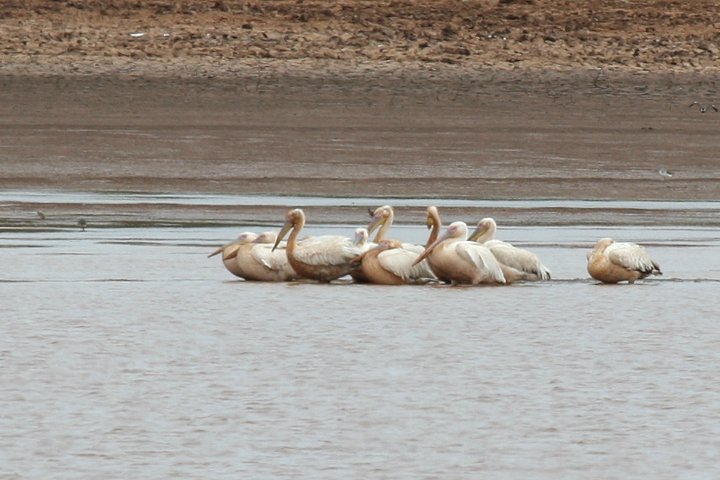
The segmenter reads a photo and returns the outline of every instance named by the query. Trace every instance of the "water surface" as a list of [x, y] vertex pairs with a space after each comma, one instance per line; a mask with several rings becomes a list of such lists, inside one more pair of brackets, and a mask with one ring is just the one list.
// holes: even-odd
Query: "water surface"
[[[503, 478], [710, 478], [720, 473], [719, 421], [720, 361], [716, 323], [720, 277], [720, 235], [713, 229], [525, 227], [504, 229], [505, 239], [534, 250], [553, 271], [555, 281], [506, 287], [382, 286], [299, 283], [267, 284], [236, 281], [215, 258], [205, 258], [212, 249], [246, 227], [230, 229], [115, 229], [45, 232], [5, 232], [0, 235], [0, 294], [4, 311], [0, 329], [0, 478]], [[603, 235], [645, 243], [666, 274], [631, 286], [602, 286], [588, 280], [584, 268], [585, 254], [594, 240]], [[396, 225], [395, 235], [410, 241], [423, 241], [425, 228]], [[308, 233], [352, 233], [352, 225], [330, 225]]]

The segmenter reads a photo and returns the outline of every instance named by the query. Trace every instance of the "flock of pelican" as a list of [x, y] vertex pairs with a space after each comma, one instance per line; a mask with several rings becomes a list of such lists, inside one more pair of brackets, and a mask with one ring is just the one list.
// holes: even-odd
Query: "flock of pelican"
[[[426, 209], [426, 224], [430, 232], [425, 245], [417, 245], [388, 237], [394, 218], [393, 207], [386, 205], [370, 211], [372, 219], [367, 226], [356, 229], [354, 239], [335, 234], [298, 239], [307, 219], [301, 209], [290, 209], [280, 233], [268, 232], [259, 233], [243, 232], [235, 240], [218, 248], [209, 257], [221, 254], [224, 267], [235, 276], [252, 281], [286, 281], [308, 279], [326, 283], [348, 275], [356, 282], [388, 285], [419, 284], [434, 282], [477, 285], [482, 284], [505, 285], [521, 281], [551, 280], [551, 272], [534, 253], [495, 238], [498, 224], [491, 218], [482, 219], [473, 232], [469, 232], [467, 224], [461, 221], [452, 222], [443, 233], [439, 210], [432, 205]], [[633, 282], [653, 274], [661, 275], [660, 267], [639, 244], [614, 242], [611, 238], [602, 238], [587, 256], [587, 269], [592, 278], [604, 283]], [[377, 230], [372, 242], [368, 238]]]

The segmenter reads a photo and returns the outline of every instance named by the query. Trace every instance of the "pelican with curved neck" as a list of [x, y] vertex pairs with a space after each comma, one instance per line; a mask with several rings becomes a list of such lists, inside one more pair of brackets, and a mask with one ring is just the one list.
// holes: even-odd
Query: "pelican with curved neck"
[[475, 230], [470, 234], [468, 240], [483, 244], [488, 241], [495, 239], [497, 228], [497, 224], [493, 218], [487, 217], [479, 221], [477, 226]]
[[426, 258], [437, 278], [448, 278], [454, 284], [505, 284], [506, 280], [499, 264], [492, 253], [485, 246], [466, 240], [468, 231], [467, 226], [464, 222], [457, 221], [451, 224], [444, 233], [437, 238], [415, 261], [415, 265]]
[[426, 225], [430, 232], [426, 244], [426, 248], [430, 245], [436, 241], [439, 236], [441, 229], [442, 225], [439, 212], [436, 206], [428, 206], [426, 210]]
[[349, 274], [352, 270], [351, 260], [362, 252], [361, 248], [356, 245], [347, 237], [331, 235], [305, 238], [299, 243], [297, 239], [305, 223], [305, 215], [301, 209], [294, 209], [289, 211], [286, 217], [286, 221], [278, 235], [273, 249], [275, 249], [282, 239], [290, 232], [285, 251], [290, 264], [299, 276], [321, 282], [328, 282]]
[[385, 205], [375, 209], [372, 214], [372, 220], [368, 226], [367, 225], [368, 234], [371, 234], [376, 228], [380, 227], [375, 236], [374, 241], [376, 244], [385, 239], [394, 219], [394, 209], [389, 205]]

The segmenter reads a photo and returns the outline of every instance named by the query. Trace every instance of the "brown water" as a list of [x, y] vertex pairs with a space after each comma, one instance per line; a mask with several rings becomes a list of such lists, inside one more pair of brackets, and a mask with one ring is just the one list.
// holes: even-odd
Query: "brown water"
[[[0, 478], [329, 478], [624, 478], [712, 478], [720, 474], [720, 397], [720, 334], [716, 327], [720, 304], [720, 236], [716, 229], [653, 227], [529, 227], [503, 229], [503, 238], [536, 251], [553, 272], [554, 281], [504, 287], [453, 288], [442, 286], [387, 287], [349, 284], [262, 284], [234, 280], [216, 258], [205, 258], [214, 247], [249, 227], [232, 228], [42, 230], [0, 232], [0, 296], [3, 310], [0, 331]], [[601, 286], [587, 279], [584, 255], [596, 238], [607, 235], [645, 244], [666, 275], [630, 286]], [[420, 242], [427, 233], [423, 227], [395, 226], [395, 236]], [[352, 233], [352, 225], [330, 225], [308, 233]]]

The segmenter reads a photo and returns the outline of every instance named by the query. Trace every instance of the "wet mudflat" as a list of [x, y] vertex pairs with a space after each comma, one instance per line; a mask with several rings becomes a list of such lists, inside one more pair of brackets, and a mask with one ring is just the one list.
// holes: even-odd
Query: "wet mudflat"
[[[0, 476], [4, 478], [173, 477], [192, 478], [292, 478], [482, 476], [486, 478], [697, 478], [718, 473], [720, 424], [716, 410], [720, 373], [716, 323], [720, 277], [720, 238], [715, 229], [692, 227], [507, 227], [502, 238], [534, 250], [553, 271], [554, 281], [505, 287], [383, 286], [302, 283], [264, 284], [235, 280], [216, 258], [205, 257], [217, 245], [254, 225], [229, 228], [118, 228], [46, 231], [6, 231], [0, 234], [0, 293], [3, 300], [0, 345], [3, 381], [0, 385]], [[595, 240], [602, 235], [644, 243], [666, 274], [631, 286], [601, 286], [589, 280], [584, 270], [585, 254]], [[397, 225], [394, 234], [410, 241], [423, 241], [427, 232], [421, 226]], [[352, 225], [310, 226], [308, 233], [352, 233]]]
[[[359, 80], [344, 78], [283, 78], [249, 91], [242, 89], [245, 79], [184, 81], [170, 78], [79, 77], [66, 80], [47, 78], [4, 78], [0, 96], [0, 149], [3, 171], [0, 187], [18, 190], [49, 189], [83, 191], [177, 193], [199, 192], [245, 195], [292, 195], [329, 197], [511, 199], [717, 200], [720, 171], [716, 159], [720, 114], [687, 107], [692, 101], [712, 99], [718, 90], [703, 77], [686, 85], [680, 78], [646, 75], [628, 77], [608, 73], [608, 88], [594, 86], [595, 72], [579, 71], [555, 76], [507, 74], [482, 70], [474, 75], [417, 80], [380, 76]], [[673, 172], [672, 178], [659, 175], [660, 168]]]

